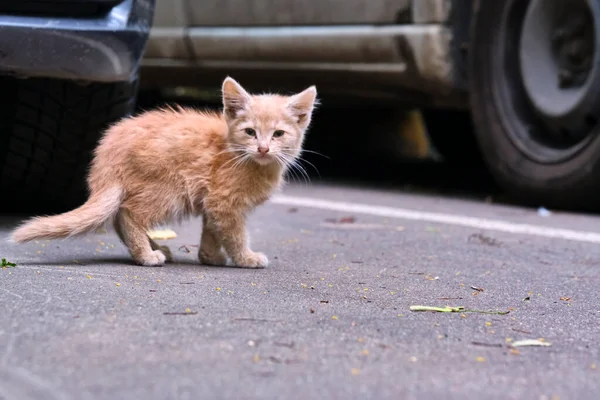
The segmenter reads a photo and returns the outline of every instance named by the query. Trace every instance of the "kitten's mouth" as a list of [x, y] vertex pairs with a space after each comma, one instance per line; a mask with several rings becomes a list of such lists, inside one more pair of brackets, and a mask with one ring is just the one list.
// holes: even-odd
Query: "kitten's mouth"
[[271, 163], [274, 159], [272, 155], [268, 154], [259, 153], [255, 153], [253, 157], [254, 161], [261, 165], [266, 165]]

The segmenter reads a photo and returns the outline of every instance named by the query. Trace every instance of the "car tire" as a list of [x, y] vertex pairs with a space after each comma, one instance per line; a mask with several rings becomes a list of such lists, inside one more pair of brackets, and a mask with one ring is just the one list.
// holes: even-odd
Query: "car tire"
[[37, 78], [25, 79], [2, 77], [0, 81], [4, 106], [0, 112], [0, 204], [3, 211], [24, 212], [61, 212], [81, 205], [87, 197], [86, 176], [93, 152], [104, 130], [112, 123], [130, 114], [134, 110], [137, 88], [137, 77], [129, 82], [81, 84], [69, 81]]
[[[475, 127], [475, 133], [485, 161], [496, 180], [514, 198], [527, 205], [598, 210], [600, 204], [600, 76], [600, 30], [597, 24], [600, 18], [600, 5], [597, 1], [575, 0], [567, 2], [552, 0], [479, 1], [472, 21], [468, 68], [470, 104]], [[575, 54], [578, 58], [564, 58], [565, 42], [572, 45], [576, 39], [584, 51]], [[583, 24], [583, 30], [568, 30], [571, 22]], [[580, 58], [584, 68], [572, 68], [571, 61]], [[570, 22], [569, 17], [580, 13]], [[564, 76], [572, 76], [565, 81]]]

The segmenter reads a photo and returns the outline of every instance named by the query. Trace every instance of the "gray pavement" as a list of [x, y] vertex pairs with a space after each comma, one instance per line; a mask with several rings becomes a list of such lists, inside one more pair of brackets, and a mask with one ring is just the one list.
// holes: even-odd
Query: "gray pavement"
[[[195, 263], [200, 221], [172, 227], [179, 237], [165, 241], [175, 253], [176, 263], [160, 268], [135, 267], [113, 233], [94, 234], [75, 240], [33, 243], [19, 246], [0, 241], [0, 256], [17, 263], [17, 267], [0, 269], [0, 400], [58, 399], [572, 399], [597, 399], [600, 392], [600, 304], [597, 290], [600, 285], [600, 244], [491, 231], [446, 224], [269, 204], [259, 209], [249, 221], [253, 247], [271, 257], [271, 266], [261, 270], [208, 267]], [[535, 210], [427, 196], [316, 186], [291, 186], [284, 194], [486, 218], [551, 227], [600, 232], [600, 217], [557, 213], [542, 219]], [[486, 311], [511, 311], [504, 314], [410, 312], [410, 305], [457, 306]], [[541, 338], [552, 346], [510, 348], [510, 344], [518, 340]], [[1, 223], [0, 240], [17, 221], [6, 216]], [[345, 223], [331, 222], [344, 217], [356, 218]]]

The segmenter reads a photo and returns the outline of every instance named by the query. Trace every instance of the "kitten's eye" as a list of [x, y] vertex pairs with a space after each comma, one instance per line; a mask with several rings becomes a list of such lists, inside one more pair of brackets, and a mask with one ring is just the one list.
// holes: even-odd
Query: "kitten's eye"
[[273, 133], [273, 137], [277, 138], [283, 136], [285, 132], [282, 130], [277, 130]]
[[255, 137], [256, 135], [256, 131], [254, 129], [250, 128], [246, 128], [245, 131], [246, 134], [250, 136]]

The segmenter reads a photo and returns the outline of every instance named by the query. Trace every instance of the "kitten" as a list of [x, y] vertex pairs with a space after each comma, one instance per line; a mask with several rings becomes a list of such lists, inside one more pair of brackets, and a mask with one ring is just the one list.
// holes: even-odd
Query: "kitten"
[[268, 94], [250, 95], [234, 79], [227, 77], [222, 84], [223, 112], [217, 113], [182, 108], [153, 110], [123, 120], [108, 129], [96, 149], [88, 178], [90, 195], [86, 203], [74, 210], [60, 215], [34, 218], [16, 229], [10, 238], [17, 243], [38, 239], [56, 239], [82, 234], [100, 227], [108, 222], [113, 222], [117, 233], [135, 261], [140, 265], [157, 266], [171, 260], [171, 254], [166, 246], [160, 246], [147, 236], [146, 231], [159, 224], [192, 216], [202, 215], [203, 226], [198, 256], [201, 263], [209, 265], [225, 265], [230, 257], [235, 266], [259, 268], [268, 266], [267, 256], [250, 250], [246, 229], [246, 216], [256, 207], [266, 201], [283, 182], [283, 175], [301, 153], [305, 132], [310, 124], [317, 93], [314, 86], [292, 96]]

